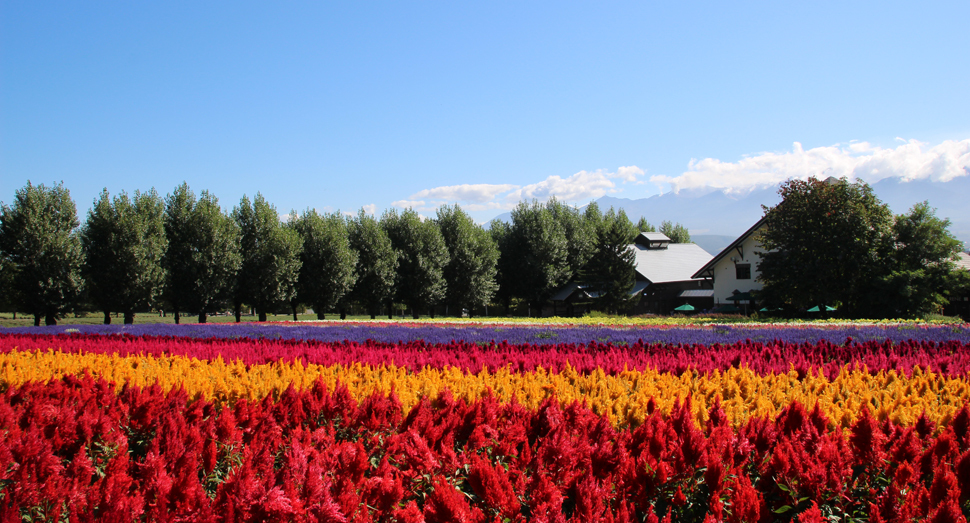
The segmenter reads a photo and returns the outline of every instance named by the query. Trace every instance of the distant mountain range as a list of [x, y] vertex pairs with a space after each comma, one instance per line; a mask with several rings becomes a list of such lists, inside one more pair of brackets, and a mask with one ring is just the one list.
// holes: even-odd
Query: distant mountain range
[[[666, 220], [684, 225], [690, 230], [692, 239], [709, 253], [716, 254], [763, 216], [763, 205], [771, 207], [780, 201], [778, 186], [757, 190], [740, 197], [728, 195], [724, 191], [668, 193], [641, 199], [628, 199], [605, 196], [596, 201], [604, 212], [611, 207], [623, 209], [632, 221], [636, 221], [642, 216], [655, 226]], [[918, 181], [902, 182], [895, 178], [888, 178], [872, 185], [875, 195], [890, 207], [894, 214], [904, 214], [915, 204], [925, 200], [935, 209], [938, 217], [951, 219], [950, 231], [964, 243], [965, 249], [970, 247], [970, 176], [962, 176], [947, 182]], [[508, 212], [495, 218], [506, 221], [511, 218]]]

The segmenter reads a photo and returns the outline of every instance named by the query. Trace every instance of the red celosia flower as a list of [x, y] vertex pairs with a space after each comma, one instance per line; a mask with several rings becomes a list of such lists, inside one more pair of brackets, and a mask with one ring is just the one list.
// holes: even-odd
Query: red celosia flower
[[493, 466], [478, 455], [473, 455], [470, 464], [471, 468], [468, 474], [468, 480], [474, 491], [484, 502], [487, 506], [493, 508], [506, 518], [512, 518], [520, 512], [520, 504], [509, 480], [506, 471], [500, 466]]
[[817, 504], [813, 500], [812, 506], [798, 515], [796, 521], [799, 523], [828, 523], [828, 521], [823, 517]]
[[475, 522], [483, 519], [481, 512], [469, 506], [466, 497], [443, 478], [437, 477], [433, 480], [432, 489], [425, 502], [424, 511], [425, 520], [429, 523], [458, 523]]

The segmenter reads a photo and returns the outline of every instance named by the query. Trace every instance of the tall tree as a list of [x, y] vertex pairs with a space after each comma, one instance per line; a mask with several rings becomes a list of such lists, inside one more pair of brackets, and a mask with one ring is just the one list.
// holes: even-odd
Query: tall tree
[[949, 220], [936, 217], [935, 212], [926, 201], [915, 205], [907, 214], [896, 216], [893, 227], [893, 243], [887, 259], [889, 270], [877, 287], [883, 294], [873, 305], [882, 305], [882, 315], [897, 317], [918, 317], [937, 312], [948, 302], [947, 294], [952, 285], [954, 263], [963, 244], [949, 232]]
[[357, 252], [351, 248], [348, 235], [347, 224], [343, 217], [337, 213], [320, 215], [314, 209], [308, 209], [301, 216], [297, 216], [288, 223], [301, 236], [303, 247], [300, 257], [301, 263], [296, 299], [300, 303], [311, 304], [319, 319], [325, 319], [325, 312], [336, 306], [340, 299], [351, 290], [357, 278], [354, 271], [358, 257]]
[[267, 313], [275, 307], [288, 302], [296, 295], [296, 287], [301, 265], [300, 256], [302, 248], [300, 236], [295, 230], [283, 226], [276, 208], [265, 200], [258, 192], [252, 202], [245, 195], [233, 212], [233, 217], [240, 229], [241, 239], [242, 266], [237, 278], [237, 286], [234, 306], [238, 320], [242, 303], [247, 303], [255, 308], [260, 322], [266, 321]]
[[449, 260], [448, 250], [440, 230], [433, 220], [424, 220], [412, 209], [407, 209], [400, 213], [392, 208], [384, 213], [381, 219], [381, 225], [391, 242], [392, 247], [398, 252], [398, 269], [395, 284], [395, 297], [399, 302], [407, 304], [411, 309], [413, 318], [417, 319], [420, 311], [435, 305], [445, 297], [447, 285], [443, 269]]
[[514, 251], [514, 247], [511, 243], [511, 224], [494, 218], [489, 224], [488, 234], [498, 251], [498, 257], [496, 263], [495, 279], [497, 286], [495, 297], [502, 306], [508, 316], [511, 312], [516, 282], [515, 282], [517, 255]]
[[48, 188], [42, 184], [34, 187], [31, 182], [17, 191], [12, 205], [0, 204], [0, 255], [12, 266], [14, 292], [20, 309], [33, 314], [36, 326], [44, 316], [46, 325], [55, 325], [59, 316], [73, 308], [82, 287], [81, 266], [84, 258], [78, 232], [79, 223], [75, 205], [68, 190], [61, 184]]
[[[691, 243], [691, 240], [689, 232], [687, 228], [679, 223], [675, 224], [669, 221], [663, 221], [660, 228], [659, 232], [667, 236], [671, 241], [671, 243]], [[642, 231], [646, 233], [651, 231]]]
[[596, 201], [591, 201], [586, 207], [583, 213], [583, 219], [586, 223], [588, 227], [595, 231], [600, 231], [603, 219], [603, 214]]
[[638, 233], [637, 227], [632, 224], [623, 210], [616, 211], [611, 208], [603, 217], [598, 235], [597, 250], [583, 272], [581, 279], [588, 283], [599, 296], [597, 300], [599, 307], [608, 312], [615, 313], [625, 309], [632, 304], [634, 299], [630, 294], [636, 279], [636, 255], [632, 245]]
[[133, 324], [135, 310], [154, 305], [161, 294], [165, 280], [165, 271], [162, 261], [167, 245], [164, 224], [165, 204], [153, 189], [146, 193], [136, 191], [131, 199], [123, 192], [112, 200], [105, 188], [90, 211], [80, 237], [86, 258], [82, 269], [87, 285], [88, 295], [104, 314], [104, 324], [111, 324], [110, 312], [124, 312], [124, 324]]
[[530, 306], [530, 313], [534, 311], [541, 315], [541, 308], [558, 286], [566, 282], [574, 272], [569, 263], [569, 249], [566, 231], [549, 207], [534, 201], [530, 204], [522, 202], [512, 212], [512, 223], [504, 246], [508, 252], [502, 251], [502, 257], [508, 256], [508, 262], [515, 265], [507, 276], [512, 287], [513, 294], [527, 300]]
[[636, 225], [639, 232], [656, 232], [656, 228], [648, 222], [646, 218], [641, 216], [639, 220]]
[[498, 286], [496, 279], [497, 263], [499, 253], [496, 245], [490, 234], [479, 225], [457, 205], [451, 206], [444, 205], [437, 210], [436, 223], [440, 229], [449, 254], [449, 261], [444, 268], [444, 273], [447, 284], [446, 302], [459, 313], [467, 307], [471, 316], [476, 307], [485, 306], [494, 296]]
[[390, 240], [375, 218], [360, 210], [357, 216], [348, 222], [350, 246], [359, 254], [355, 271], [358, 277], [349, 297], [365, 306], [372, 319], [379, 313], [381, 307], [392, 295], [394, 289], [395, 273], [398, 267], [398, 255], [392, 245]]
[[14, 283], [13, 264], [7, 260], [4, 256], [0, 255], [0, 311], [13, 313], [13, 318], [16, 319], [17, 303], [15, 296]]
[[865, 313], [866, 297], [882, 266], [880, 252], [891, 238], [892, 215], [887, 206], [878, 200], [866, 182], [850, 183], [845, 178], [822, 181], [812, 178], [808, 180], [790, 180], [782, 184], [779, 192], [783, 200], [773, 208], [765, 207], [765, 228], [759, 237], [764, 250], [759, 268], [763, 285], [762, 296], [765, 301], [777, 305], [785, 304], [797, 309], [805, 309], [822, 304], [841, 308], [846, 315]]
[[242, 262], [239, 249], [240, 231], [234, 220], [222, 210], [216, 197], [204, 190], [198, 200], [184, 182], [166, 198], [165, 228], [169, 243], [164, 259], [167, 275], [165, 293], [166, 300], [173, 309], [176, 324], [180, 322], [180, 313], [184, 311], [198, 312], [198, 323], [205, 323], [209, 311], [221, 305], [228, 299]]
[[576, 208], [559, 201], [555, 198], [551, 198], [546, 204], [546, 207], [565, 234], [567, 250], [567, 262], [569, 273], [566, 279], [577, 273], [583, 268], [592, 256], [596, 249], [598, 231], [594, 224], [584, 219], [584, 215]]

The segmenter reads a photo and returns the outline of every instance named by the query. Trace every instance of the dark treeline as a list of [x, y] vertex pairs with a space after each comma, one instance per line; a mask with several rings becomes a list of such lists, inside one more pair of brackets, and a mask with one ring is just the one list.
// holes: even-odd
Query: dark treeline
[[[253, 310], [263, 322], [267, 314], [312, 308], [322, 320], [326, 314], [404, 314], [477, 314], [490, 306], [507, 315], [517, 308], [535, 316], [557, 288], [570, 281], [582, 282], [600, 291], [599, 307], [608, 311], [624, 310], [635, 278], [633, 257], [628, 248], [639, 231], [656, 231], [644, 218], [634, 225], [621, 209], [602, 212], [594, 202], [581, 210], [553, 199], [546, 203], [522, 202], [513, 210], [511, 222], [494, 221], [484, 229], [457, 205], [439, 207], [433, 219], [423, 219], [413, 210], [387, 210], [378, 218], [361, 211], [353, 216], [307, 210], [281, 221], [277, 209], [258, 193], [251, 200], [246, 196], [228, 213], [208, 190], [196, 195], [185, 182], [163, 198], [154, 190], [112, 196], [104, 189], [81, 224], [68, 190], [61, 184], [50, 187], [28, 183], [0, 213], [0, 308], [32, 314], [36, 323], [52, 324], [69, 312], [99, 311], [109, 324], [113, 314], [123, 314], [125, 323], [132, 323], [135, 313], [156, 310], [172, 313], [177, 324], [188, 313], [204, 323], [213, 312], [232, 311], [239, 322], [244, 311]], [[665, 221], [659, 229], [677, 242], [691, 241], [685, 227]]]

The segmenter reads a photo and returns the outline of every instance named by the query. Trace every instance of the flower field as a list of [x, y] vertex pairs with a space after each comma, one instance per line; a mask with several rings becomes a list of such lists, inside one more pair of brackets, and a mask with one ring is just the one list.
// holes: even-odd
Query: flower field
[[329, 325], [158, 325], [0, 330], [0, 521], [450, 521], [963, 521], [970, 508], [970, 327], [948, 325], [631, 327], [530, 325], [333, 324]]

